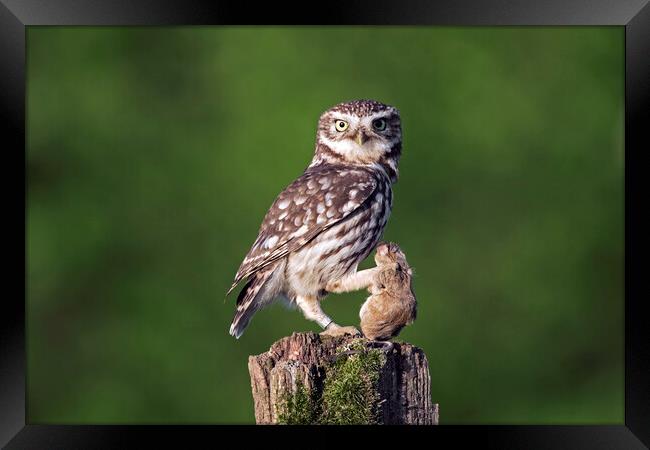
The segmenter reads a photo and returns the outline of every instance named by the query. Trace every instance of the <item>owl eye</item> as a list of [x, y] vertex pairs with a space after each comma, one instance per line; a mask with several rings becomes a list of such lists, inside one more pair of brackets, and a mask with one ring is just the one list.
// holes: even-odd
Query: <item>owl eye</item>
[[373, 128], [378, 131], [382, 131], [386, 129], [386, 123], [385, 119], [377, 119], [372, 122], [372, 124]]
[[342, 120], [336, 120], [335, 123], [335, 127], [337, 131], [341, 132], [345, 131], [348, 127], [349, 126], [347, 122]]

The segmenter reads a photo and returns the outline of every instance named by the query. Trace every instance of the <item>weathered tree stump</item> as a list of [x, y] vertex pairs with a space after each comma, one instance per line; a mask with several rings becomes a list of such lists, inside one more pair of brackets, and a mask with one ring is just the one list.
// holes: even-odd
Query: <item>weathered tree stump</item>
[[327, 337], [311, 333], [295, 333], [274, 343], [268, 352], [255, 356], [250, 356], [248, 365], [250, 374], [257, 424], [298, 423], [338, 424], [343, 423], [412, 424], [438, 424], [438, 405], [431, 402], [429, 369], [426, 356], [422, 350], [407, 343], [395, 343], [391, 349], [374, 347], [365, 339], [348, 335], [340, 337]]

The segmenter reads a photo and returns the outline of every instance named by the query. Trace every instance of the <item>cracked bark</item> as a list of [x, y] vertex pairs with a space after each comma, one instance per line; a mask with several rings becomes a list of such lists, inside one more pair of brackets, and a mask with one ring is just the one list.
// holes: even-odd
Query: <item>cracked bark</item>
[[[293, 333], [292, 335], [281, 339], [273, 344], [269, 351], [255, 356], [250, 356], [248, 362], [255, 412], [256, 424], [274, 424], [278, 422], [278, 407], [281, 399], [288, 394], [295, 393], [299, 384], [303, 385], [310, 391], [320, 395], [327, 375], [325, 369], [337, 356], [341, 347], [359, 339], [348, 335], [340, 337], [323, 337], [314, 333]], [[422, 350], [408, 343], [394, 343], [393, 349], [385, 353], [386, 359], [380, 370], [379, 379], [376, 386], [379, 409], [378, 421], [382, 424], [420, 424], [429, 425], [438, 424], [438, 404], [433, 403], [431, 399], [429, 367], [426, 356]], [[368, 341], [361, 339], [366, 345]]]

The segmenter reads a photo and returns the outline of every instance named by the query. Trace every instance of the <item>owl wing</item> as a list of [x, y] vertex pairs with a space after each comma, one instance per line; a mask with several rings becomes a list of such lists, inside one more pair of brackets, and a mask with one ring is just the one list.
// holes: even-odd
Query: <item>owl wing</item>
[[268, 211], [261, 225], [257, 239], [241, 264], [227, 295], [233, 290], [240, 281], [273, 262], [299, 249], [315, 237], [361, 208], [367, 207], [367, 200], [379, 185], [381, 179], [370, 169], [328, 165], [322, 167], [316, 166], [307, 170], [278, 196]]

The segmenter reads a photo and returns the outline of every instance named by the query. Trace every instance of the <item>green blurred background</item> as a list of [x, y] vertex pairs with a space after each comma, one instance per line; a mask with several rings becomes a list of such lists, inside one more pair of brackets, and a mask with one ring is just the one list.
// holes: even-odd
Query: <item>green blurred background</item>
[[[223, 300], [236, 269], [255, 238], [261, 220], [276, 195], [304, 170], [311, 158], [318, 115], [333, 104], [349, 99], [372, 98], [397, 106], [403, 115], [404, 145], [400, 179], [394, 189], [394, 209], [384, 237], [401, 244], [417, 274], [413, 284], [419, 300], [418, 320], [399, 337], [425, 349], [431, 368], [433, 400], [440, 403], [442, 423], [623, 423], [623, 177], [624, 33], [622, 27], [526, 28], [277, 27], [69, 28], [28, 27], [27, 208], [28, 421], [32, 423], [253, 423], [254, 417], [246, 359], [292, 331], [319, 329], [296, 312], [278, 305], [258, 313], [239, 342], [227, 335], [236, 297]], [[326, 298], [323, 308], [341, 324], [356, 324], [365, 292]]]

